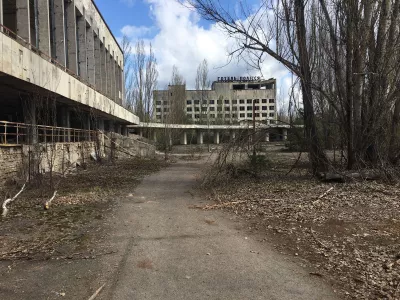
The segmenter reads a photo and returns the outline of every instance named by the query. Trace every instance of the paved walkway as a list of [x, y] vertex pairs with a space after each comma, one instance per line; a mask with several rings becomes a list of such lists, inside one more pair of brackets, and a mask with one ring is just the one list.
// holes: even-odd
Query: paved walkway
[[113, 261], [104, 260], [104, 264], [108, 266], [112, 279], [97, 299], [133, 300], [158, 299], [168, 300], [189, 299], [241, 299], [325, 299], [337, 299], [330, 287], [318, 278], [310, 276], [308, 272], [268, 247], [265, 243], [261, 243], [240, 229], [228, 213], [219, 211], [205, 211], [187, 208], [191, 205], [206, 204], [192, 189], [195, 185], [202, 162], [179, 162], [145, 179], [132, 195], [125, 198], [116, 216], [115, 232], [110, 242], [120, 250]]

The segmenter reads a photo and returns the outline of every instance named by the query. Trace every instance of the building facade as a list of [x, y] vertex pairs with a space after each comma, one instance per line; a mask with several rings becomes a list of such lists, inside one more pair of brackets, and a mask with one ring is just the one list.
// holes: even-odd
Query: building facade
[[[183, 85], [179, 89], [175, 86], [169, 86], [168, 90], [159, 90], [154, 92], [155, 107], [154, 114], [156, 122], [165, 122], [174, 109], [180, 106], [173, 102], [179, 102], [183, 103], [183, 109], [186, 115], [186, 120], [188, 123], [209, 124], [239, 124], [252, 121], [254, 120], [259, 123], [274, 124], [277, 118], [276, 97], [276, 79], [263, 80], [257, 79], [253, 80], [229, 78], [229, 79], [222, 78], [212, 83], [211, 90], [186, 90]], [[185, 93], [175, 93], [178, 90], [185, 90]], [[175, 123], [173, 117], [168, 123]]]
[[33, 123], [36, 119], [26, 117], [33, 112], [27, 112], [24, 103], [35, 104], [29, 99], [50, 98], [55, 104], [59, 122], [50, 125], [71, 126], [74, 118], [70, 115], [78, 109], [83, 114], [97, 115], [99, 119], [119, 125], [138, 124], [138, 118], [122, 106], [124, 94], [124, 63], [122, 51], [93, 0], [0, 0], [0, 121], [25, 122]]

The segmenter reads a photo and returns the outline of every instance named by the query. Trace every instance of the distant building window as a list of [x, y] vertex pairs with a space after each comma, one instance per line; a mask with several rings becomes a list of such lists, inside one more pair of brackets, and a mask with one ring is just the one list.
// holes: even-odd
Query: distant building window
[[222, 104], [222, 100], [217, 100], [217, 104]]
[[215, 114], [210, 114], [210, 118], [215, 118]]
[[274, 117], [276, 115], [273, 113], [269, 113], [270, 118], [271, 117]]
[[187, 105], [191, 105], [192, 103], [192, 101], [191, 100], [187, 100]]
[[164, 112], [168, 112], [169, 110], [169, 108], [164, 108]]
[[197, 105], [201, 102], [198, 100], [194, 100], [194, 104]]
[[202, 110], [203, 111], [207, 111], [207, 107], [202, 107], [201, 111]]
[[233, 107], [232, 106], [232, 111], [237, 111], [237, 106]]
[[156, 112], [161, 112], [161, 108], [156, 108]]
[[217, 111], [222, 111], [222, 107], [217, 107]]
[[192, 112], [192, 108], [190, 107], [188, 107], [187, 110], [187, 112]]
[[157, 119], [161, 119], [161, 115], [157, 115], [156, 117]]
[[255, 106], [255, 110], [259, 110], [261, 108], [259, 106]]
[[267, 103], [267, 99], [262, 99], [262, 103]]
[[222, 114], [218, 114], [217, 116], [218, 118], [222, 118], [223, 115]]
[[195, 119], [199, 119], [200, 117], [200, 115], [199, 114], [195, 114]]
[[229, 100], [224, 100], [224, 101], [225, 104], [229, 104], [230, 103]]
[[209, 104], [215, 104], [215, 100], [211, 100], [210, 99]]
[[252, 103], [252, 99], [247, 99], [247, 104], [251, 104]]
[[252, 110], [254, 108], [251, 106], [247, 106], [247, 110]]
[[252, 117], [252, 113], [248, 113], [247, 116], [247, 117], [251, 118]]
[[230, 118], [230, 115], [229, 114], [225, 114], [225, 118]]
[[205, 105], [207, 105], [207, 100], [202, 100], [202, 104]]
[[256, 103], [259, 103], [259, 99], [254, 99], [255, 104]]
[[262, 106], [262, 110], [267, 110], [267, 106]]
[[166, 100], [164, 100], [164, 105], [168, 105], [168, 101]]
[[244, 106], [240, 106], [240, 111], [245, 111], [245, 107]]
[[239, 102], [240, 104], [244, 104], [245, 102], [245, 100], [244, 99], [240, 99]]
[[240, 113], [240, 117], [243, 118], [245, 117], [245, 113]]
[[210, 111], [215, 111], [215, 107], [210, 107]]
[[191, 119], [192, 117], [192, 115], [191, 114], [187, 114], [187, 118]]
[[269, 110], [275, 110], [275, 107], [273, 106], [269, 106]]
[[237, 100], [232, 100], [232, 104], [237, 104]]
[[156, 105], [161, 105], [163, 103], [160, 101], [156, 101]]
[[256, 117], [260, 117], [260, 113], [256, 113], [255, 116]]
[[230, 111], [230, 107], [225, 107], [225, 111]]
[[199, 107], [195, 107], [195, 111], [200, 111], [200, 108]]
[[267, 117], [269, 115], [266, 113], [262, 113], [262, 117]]
[[276, 124], [275, 120], [270, 120], [270, 124]]
[[275, 100], [273, 99], [269, 99], [269, 103], [275, 103]]
[[232, 114], [232, 118], [237, 118], [237, 114]]

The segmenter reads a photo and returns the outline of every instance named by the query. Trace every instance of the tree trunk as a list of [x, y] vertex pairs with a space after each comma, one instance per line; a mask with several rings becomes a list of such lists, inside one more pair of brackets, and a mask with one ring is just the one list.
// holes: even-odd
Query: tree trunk
[[312, 86], [311, 71], [308, 50], [307, 51], [306, 34], [304, 0], [295, 0], [296, 31], [299, 53], [300, 77], [304, 109], [304, 122], [306, 139], [309, 143], [309, 154], [313, 173], [315, 174], [319, 171], [325, 171], [328, 166], [328, 162], [318, 137], [315, 121], [313, 97], [312, 92]]

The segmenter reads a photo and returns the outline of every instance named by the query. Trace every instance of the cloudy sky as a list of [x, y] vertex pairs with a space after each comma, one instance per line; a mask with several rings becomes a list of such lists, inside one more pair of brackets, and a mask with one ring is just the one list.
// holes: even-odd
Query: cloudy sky
[[[176, 65], [186, 80], [188, 89], [194, 88], [194, 83], [197, 67], [202, 60], [207, 59], [210, 71], [209, 76], [212, 81], [216, 80], [218, 76], [262, 76], [266, 79], [273, 77], [277, 79], [278, 92], [283, 98], [287, 98], [287, 91], [291, 82], [291, 78], [285, 68], [273, 59], [269, 58], [265, 61], [262, 67], [262, 74], [258, 71], [250, 68], [243, 62], [233, 60], [228, 64], [228, 52], [235, 45], [235, 41], [228, 38], [220, 28], [211, 22], [203, 20], [196, 12], [185, 7], [173, 0], [95, 0], [103, 16], [116, 37], [120, 39], [124, 33], [131, 39], [133, 44], [139, 39], [143, 39], [148, 43], [152, 43], [158, 63], [159, 79], [159, 88], [164, 88], [170, 80], [173, 65]], [[236, 0], [219, 0], [228, 5], [234, 5]]]

